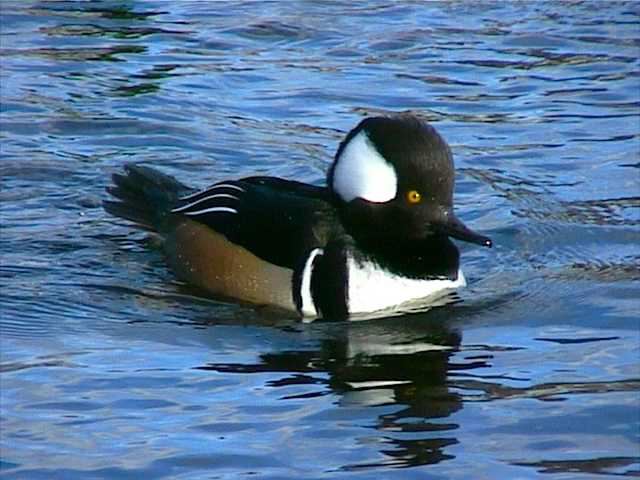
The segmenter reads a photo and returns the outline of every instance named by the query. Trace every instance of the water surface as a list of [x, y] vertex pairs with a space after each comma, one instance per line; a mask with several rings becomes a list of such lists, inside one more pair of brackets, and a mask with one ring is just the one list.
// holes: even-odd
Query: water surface
[[[640, 144], [640, 9], [636, 2], [366, 2], [160, 2], [78, 2], [2, 2], [0, 47], [1, 233], [1, 381], [0, 476], [19, 479], [156, 478], [256, 478], [583, 479], [640, 476], [640, 305]], [[452, 146], [458, 169], [456, 199], [458, 216], [494, 240], [493, 250], [460, 244], [469, 285], [458, 304], [415, 315], [353, 323], [299, 321], [199, 297], [175, 280], [147, 236], [106, 215], [100, 206], [109, 177], [129, 161], [146, 162], [199, 187], [227, 177], [257, 174], [277, 175], [320, 184], [341, 137], [364, 116], [412, 110], [436, 126]]]

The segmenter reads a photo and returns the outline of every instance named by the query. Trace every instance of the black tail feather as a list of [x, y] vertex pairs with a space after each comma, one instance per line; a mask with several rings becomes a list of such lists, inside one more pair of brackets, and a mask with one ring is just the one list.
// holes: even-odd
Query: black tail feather
[[107, 192], [117, 200], [105, 200], [102, 205], [106, 211], [115, 216], [134, 222], [141, 228], [152, 231], [162, 231], [165, 219], [179, 197], [189, 193], [191, 189], [170, 176], [148, 167], [128, 163], [124, 168], [124, 174], [114, 174], [112, 178], [114, 185], [106, 188]]

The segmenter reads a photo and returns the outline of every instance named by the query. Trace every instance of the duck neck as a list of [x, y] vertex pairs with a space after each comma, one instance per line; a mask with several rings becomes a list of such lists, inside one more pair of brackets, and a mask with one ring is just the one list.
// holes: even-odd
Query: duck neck
[[453, 280], [457, 279], [459, 266], [459, 250], [447, 236], [441, 235], [433, 235], [419, 240], [401, 240], [371, 236], [359, 238], [354, 238], [356, 255], [356, 259], [367, 261], [372, 261], [394, 274], [411, 278], [425, 279], [446, 277]]

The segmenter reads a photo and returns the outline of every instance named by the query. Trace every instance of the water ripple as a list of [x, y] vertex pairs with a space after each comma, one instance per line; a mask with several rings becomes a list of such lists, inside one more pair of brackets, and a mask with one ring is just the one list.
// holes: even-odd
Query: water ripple
[[[638, 322], [640, 225], [638, 184], [639, 12], [635, 2], [467, 2], [270, 2], [172, 2], [45, 2], [2, 2], [1, 60], [0, 329], [2, 344], [2, 472], [13, 478], [200, 478], [211, 477], [328, 478], [346, 474], [360, 478], [403, 478], [428, 475], [440, 478], [521, 478], [543, 473], [550, 478], [637, 475]], [[468, 284], [454, 304], [398, 317], [351, 323], [302, 323], [279, 313], [205, 298], [204, 293], [176, 282], [154, 240], [105, 215], [100, 206], [109, 177], [129, 161], [148, 163], [199, 188], [224, 178], [258, 174], [275, 175], [321, 184], [340, 140], [364, 115], [384, 115], [407, 110], [434, 124], [451, 145], [458, 169], [455, 200], [457, 216], [495, 241], [491, 251], [459, 243]]]

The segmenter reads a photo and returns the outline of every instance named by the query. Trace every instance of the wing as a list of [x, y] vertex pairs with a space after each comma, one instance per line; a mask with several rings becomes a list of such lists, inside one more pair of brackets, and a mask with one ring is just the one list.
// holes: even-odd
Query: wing
[[260, 258], [285, 268], [296, 269], [306, 254], [314, 248], [323, 247], [332, 236], [340, 229], [335, 210], [331, 203], [328, 189], [273, 177], [250, 177], [241, 180], [220, 182], [206, 189], [180, 198], [171, 214], [186, 217], [206, 225], [225, 236], [234, 243], [242, 246]]

